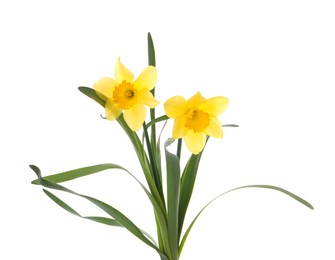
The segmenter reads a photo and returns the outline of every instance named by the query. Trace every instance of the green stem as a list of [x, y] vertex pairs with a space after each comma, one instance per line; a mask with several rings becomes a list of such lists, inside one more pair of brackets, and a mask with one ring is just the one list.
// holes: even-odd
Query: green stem
[[132, 143], [140, 163], [147, 182], [150, 190], [152, 194], [159, 204], [160, 207], [165, 214], [166, 212], [165, 202], [164, 200], [161, 196], [159, 191], [158, 191], [157, 187], [153, 178], [151, 169], [149, 168], [150, 166], [149, 160], [145, 151], [143, 145], [137, 135], [136, 132], [132, 131], [124, 120], [123, 116], [121, 115], [120, 115], [117, 120], [118, 122], [124, 130], [130, 139]]
[[180, 162], [181, 156], [182, 143], [182, 139], [180, 137], [178, 140], [177, 152], [177, 156]]
[[160, 194], [162, 200], [164, 203], [164, 195], [162, 185], [162, 181], [160, 178], [160, 173], [159, 175], [157, 164], [155, 158], [150, 141], [147, 129], [146, 123], [144, 121], [143, 127], [144, 135], [147, 146], [150, 164], [152, 175], [156, 185], [157, 189]]

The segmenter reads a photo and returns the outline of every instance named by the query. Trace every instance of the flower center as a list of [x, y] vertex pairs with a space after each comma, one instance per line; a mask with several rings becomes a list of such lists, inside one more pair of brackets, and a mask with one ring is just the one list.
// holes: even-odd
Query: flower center
[[187, 113], [186, 118], [185, 127], [194, 131], [195, 132], [202, 132], [208, 127], [210, 120], [209, 114], [201, 110], [194, 108], [196, 109], [189, 109], [191, 110]]
[[122, 81], [122, 83], [115, 87], [114, 90], [113, 95], [114, 103], [118, 105], [121, 109], [127, 109], [131, 108], [135, 103], [136, 105], [137, 97], [137, 91], [134, 87], [134, 85], [128, 82], [124, 81]]

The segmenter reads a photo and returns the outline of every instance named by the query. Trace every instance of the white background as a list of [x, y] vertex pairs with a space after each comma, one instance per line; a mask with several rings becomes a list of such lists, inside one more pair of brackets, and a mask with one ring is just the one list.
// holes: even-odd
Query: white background
[[[158, 259], [156, 252], [122, 229], [109, 227], [78, 218], [64, 211], [45, 196], [40, 187], [29, 184], [35, 177], [28, 164], [37, 164], [46, 175], [80, 167], [109, 162], [121, 164], [134, 173], [139, 179], [143, 178], [130, 143], [116, 123], [102, 120], [103, 109], [77, 91], [78, 86], [92, 86], [101, 76], [113, 76], [115, 60], [120, 56], [124, 64], [137, 76], [147, 64], [147, 32], [151, 32], [154, 39], [159, 77], [157, 84], [157, 99], [163, 103], [169, 97], [180, 94], [189, 97], [199, 90], [206, 97], [224, 95], [230, 99], [229, 109], [220, 117], [222, 123], [239, 123], [240, 128], [225, 128], [225, 138], [221, 140], [211, 139], [202, 160], [187, 220], [187, 224], [207, 201], [222, 192], [238, 186], [250, 184], [271, 184], [285, 188], [301, 196], [314, 205], [314, 212], [281, 193], [269, 190], [246, 189], [229, 194], [213, 203], [199, 219], [189, 237], [181, 259], [272, 259], [335, 259], [334, 238], [335, 231], [334, 176], [335, 130], [334, 116], [335, 22], [333, 1], [163, 1], [0, 1], [0, 65], [1, 171], [0, 258], [8, 260], [17, 259]], [[129, 176], [117, 171], [108, 171], [66, 184], [71, 188], [106, 201], [122, 211], [142, 228], [154, 235], [155, 230], [151, 208], [143, 192]], [[66, 195], [62, 197], [76, 209], [86, 215], [102, 213], [88, 204]], [[171, 122], [164, 133], [164, 139], [170, 136]], [[163, 114], [161, 105], [157, 113]], [[189, 155], [185, 150], [184, 159]]]

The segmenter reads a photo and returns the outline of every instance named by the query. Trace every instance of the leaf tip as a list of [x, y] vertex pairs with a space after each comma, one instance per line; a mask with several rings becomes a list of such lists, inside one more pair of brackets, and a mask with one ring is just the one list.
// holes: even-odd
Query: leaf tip
[[307, 206], [312, 210], [314, 210], [314, 208], [309, 202]]
[[40, 181], [37, 179], [33, 181], [32, 180], [31, 184], [38, 185], [40, 185]]
[[31, 165], [28, 166], [38, 175], [42, 174], [41, 173], [40, 169], [36, 166], [31, 164]]

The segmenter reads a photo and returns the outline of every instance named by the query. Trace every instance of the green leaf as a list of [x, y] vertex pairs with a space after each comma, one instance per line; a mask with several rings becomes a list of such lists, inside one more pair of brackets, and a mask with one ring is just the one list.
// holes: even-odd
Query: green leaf
[[159, 122], [168, 120], [169, 119], [166, 115], [162, 115], [164, 116], [161, 116], [157, 118], [156, 118], [148, 123], [147, 125], [147, 129], [148, 128], [153, 125]]
[[[169, 260], [164, 253], [160, 251], [160, 249], [146, 237], [138, 227], [129, 219], [119, 211], [113, 207], [101, 201], [91, 197], [81, 194], [75, 192], [65, 187], [55, 183], [53, 183], [42, 178], [40, 170], [36, 165], [30, 165], [30, 167], [36, 174], [38, 178], [41, 185], [47, 188], [63, 191], [86, 199], [97, 206], [103, 210], [112, 217], [119, 223], [134, 235], [146, 244], [151, 247], [155, 249], [160, 255], [162, 259]], [[63, 206], [68, 210], [69, 206]]]
[[166, 173], [167, 177], [167, 194], [168, 216], [168, 228], [170, 243], [173, 259], [178, 259], [179, 252], [178, 219], [179, 204], [180, 188], [180, 166], [179, 159], [176, 155], [169, 152], [167, 148], [175, 139], [168, 139], [165, 143], [166, 165], [167, 169]]
[[304, 205], [309, 208], [313, 210], [314, 208], [310, 203], [298, 196], [282, 188], [276, 186], [268, 185], [248, 185], [240, 187], [229, 191], [228, 192], [235, 190], [241, 189], [244, 188], [263, 188], [276, 190], [281, 192], [291, 197]]
[[77, 216], [82, 217], [79, 213], [72, 208], [60, 199], [52, 193], [44, 189], [43, 190], [48, 197], [54, 201], [54, 202], [67, 211]]
[[155, 51], [153, 42], [152, 37], [150, 33], [148, 33], [148, 61], [149, 65], [154, 66], [156, 66]]
[[226, 125], [222, 125], [222, 127], [239, 127], [239, 125], [233, 124], [224, 124]]
[[[159, 218], [162, 228], [162, 232], [167, 235], [167, 227], [165, 215], [162, 211], [158, 203], [152, 195], [142, 183], [132, 174], [126, 169], [119, 165], [108, 163], [106, 164], [102, 164], [86, 167], [81, 168], [52, 175], [46, 176], [42, 179], [55, 183], [58, 183], [67, 181], [86, 176], [102, 171], [109, 169], [120, 169], [128, 173], [140, 185], [146, 194], [149, 198], [157, 215], [157, 218]], [[32, 181], [33, 184], [40, 184], [39, 179]], [[74, 212], [69, 211], [72, 213]]]
[[[59, 183], [69, 181], [78, 178], [86, 176], [102, 171], [109, 169], [120, 169], [126, 171], [128, 171], [127, 170], [120, 166], [116, 164], [112, 164], [108, 163], [109, 164], [102, 164], [86, 167], [76, 169], [52, 175], [51, 175], [44, 177], [45, 180], [50, 181], [54, 183]], [[32, 184], [39, 184], [39, 179], [35, 179], [37, 180], [32, 181]]]
[[121, 225], [114, 219], [103, 217], [99, 217], [91, 216], [85, 217], [81, 215], [71, 207], [63, 201], [58, 197], [49, 191], [45, 189], [43, 189], [44, 193], [57, 204], [64, 209], [69, 212], [79, 217], [101, 223], [112, 226], [116, 226], [121, 227], [123, 226]]
[[[92, 216], [85, 216], [87, 217], [83, 217], [83, 218], [97, 222], [103, 224], [111, 226], [122, 227], [124, 226], [121, 225], [114, 219], [104, 217]], [[142, 230], [141, 230], [142, 232], [144, 231]]]
[[305, 200], [298, 196], [282, 188], [270, 185], [245, 185], [247, 186], [243, 186], [236, 188], [232, 189], [223, 193], [219, 195], [213, 199], [207, 204], [201, 210], [196, 216], [189, 226], [184, 235], [180, 245], [179, 253], [181, 254], [183, 247], [190, 232], [194, 224], [202, 212], [213, 202], [220, 197], [230, 192], [241, 189], [248, 188], [263, 188], [276, 190], [282, 192], [287, 195], [291, 197], [304, 205], [311, 209], [314, 209], [312, 205]]
[[[166, 125], [167, 121], [166, 120], [159, 134], [156, 147], [156, 151], [155, 156], [156, 156], [156, 160], [158, 171], [161, 175], [162, 172], [161, 161], [161, 154], [160, 145], [162, 133]], [[160, 175], [161, 176], [159, 176], [162, 181], [162, 176]]]
[[[148, 33], [148, 60], [149, 66], [154, 66], [155, 68], [156, 64], [155, 51], [153, 41], [150, 33]], [[154, 154], [156, 153], [156, 126], [157, 125], [153, 124], [150, 130], [151, 130], [150, 137], [150, 143], [148, 143], [148, 146], [150, 146], [150, 150], [148, 150], [148, 152], [152, 151], [152, 158], [155, 158]], [[159, 180], [157, 171], [156, 166], [157, 168], [157, 163], [151, 161], [153, 171], [154, 179], [156, 180], [156, 184], [157, 184], [157, 180]], [[151, 121], [155, 120], [156, 116], [155, 115], [155, 108], [151, 108], [150, 111], [150, 117]], [[158, 182], [158, 190], [162, 198], [162, 200], [164, 200], [160, 182], [159, 184]], [[153, 94], [154, 97], [155, 95], [155, 87], [149, 91]], [[143, 127], [146, 128], [146, 126]]]
[[145, 142], [147, 146], [147, 150], [149, 158], [149, 166], [153, 179], [155, 183], [155, 187], [156, 187], [160, 195], [161, 200], [164, 201], [165, 201], [164, 197], [163, 186], [162, 185], [161, 174], [158, 167], [155, 154], [156, 154], [156, 146], [154, 150], [150, 142], [146, 124], [144, 122], [143, 124], [143, 133]]
[[106, 101], [105, 101], [99, 97], [94, 89], [82, 86], [78, 88], [80, 92], [81, 91], [84, 94], [92, 99], [102, 106], [105, 107]]
[[[43, 190], [48, 197], [50, 198], [60, 206], [64, 209], [73, 214], [79, 217], [93, 221], [99, 223], [111, 226], [118, 227], [124, 227], [118, 223], [115, 219], [105, 217], [95, 216], [83, 216], [81, 215], [72, 208], [58, 197], [49, 191], [45, 189], [43, 189]], [[148, 238], [157, 246], [156, 242], [155, 241], [148, 233], [143, 230], [141, 230], [144, 235]]]
[[181, 180], [179, 210], [179, 221], [178, 219], [179, 227], [178, 234], [180, 239], [184, 221], [189, 203], [192, 195], [195, 182], [199, 165], [202, 153], [202, 152], [197, 155], [192, 154], [187, 163], [184, 169], [183, 174]]

